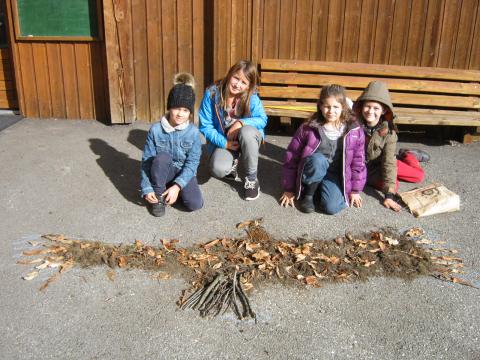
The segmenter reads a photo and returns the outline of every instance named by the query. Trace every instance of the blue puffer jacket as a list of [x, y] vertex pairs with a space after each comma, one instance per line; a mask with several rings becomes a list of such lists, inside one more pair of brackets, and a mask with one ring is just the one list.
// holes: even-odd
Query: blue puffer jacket
[[172, 158], [173, 166], [181, 170], [174, 181], [180, 188], [184, 188], [196, 174], [197, 169], [199, 165], [201, 154], [201, 143], [199, 131], [192, 123], [186, 129], [178, 131], [178, 130], [169, 133], [165, 132], [159, 121], [151, 126], [145, 144], [142, 158], [141, 171], [141, 189], [142, 197], [147, 194], [154, 191], [151, 184], [150, 175], [151, 165], [154, 157], [161, 152], [167, 152]]
[[[224, 113], [220, 107], [220, 91], [217, 85], [213, 85], [206, 89], [200, 108], [199, 113], [200, 124], [199, 128], [200, 132], [204, 135], [208, 143], [208, 150], [210, 154], [215, 148], [226, 148], [227, 138], [222, 125]], [[268, 119], [258, 94], [254, 93], [251, 97], [250, 102], [250, 117], [240, 119], [243, 125], [250, 125], [258, 129], [264, 138], [264, 128], [266, 127]]]

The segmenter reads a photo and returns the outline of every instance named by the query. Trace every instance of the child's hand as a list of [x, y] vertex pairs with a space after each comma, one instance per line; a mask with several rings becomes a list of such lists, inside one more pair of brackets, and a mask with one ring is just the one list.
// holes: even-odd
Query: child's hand
[[242, 127], [242, 123], [238, 121], [236, 121], [229, 129], [227, 132], [227, 139], [231, 141], [237, 140], [239, 131], [241, 128]]
[[158, 201], [159, 201], [154, 192], [149, 192], [151, 193], [147, 193], [144, 197], [144, 199], [148, 202], [152, 204], [158, 203]]
[[358, 208], [362, 207], [362, 199], [360, 195], [360, 194], [355, 193], [351, 193], [350, 196], [350, 203], [352, 207], [356, 207]]
[[229, 141], [231, 140], [227, 141], [226, 149], [227, 148], [229, 150], [237, 151], [239, 149], [239, 145], [238, 141]]
[[163, 193], [162, 192], [162, 196], [164, 196], [164, 200], [166, 204], [171, 205], [175, 203], [177, 201], [178, 195], [181, 189], [180, 188], [177, 184], [175, 184], [169, 188]]
[[284, 207], [288, 207], [290, 206], [294, 207], [294, 194], [291, 192], [284, 192], [281, 197], [280, 200], [280, 206]]
[[392, 199], [388, 198], [386, 198], [383, 203], [383, 204], [386, 208], [391, 209], [396, 212], [400, 212], [401, 211], [401, 207], [397, 202]]

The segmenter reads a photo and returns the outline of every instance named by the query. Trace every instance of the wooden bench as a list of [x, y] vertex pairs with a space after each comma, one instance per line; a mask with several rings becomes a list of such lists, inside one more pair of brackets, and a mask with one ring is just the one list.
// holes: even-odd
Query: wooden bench
[[397, 124], [446, 125], [480, 127], [480, 71], [439, 68], [370, 64], [268, 59], [262, 59], [260, 67], [261, 86], [259, 90], [267, 115], [291, 118], [308, 118], [316, 109], [316, 101], [322, 86], [334, 83], [344, 86], [347, 90], [347, 96], [355, 101], [370, 81], [381, 80], [387, 84], [398, 118]]

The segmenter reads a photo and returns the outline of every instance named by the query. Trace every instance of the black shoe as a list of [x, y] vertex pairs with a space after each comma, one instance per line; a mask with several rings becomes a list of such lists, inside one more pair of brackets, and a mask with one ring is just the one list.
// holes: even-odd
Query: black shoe
[[245, 200], [249, 201], [254, 200], [255, 200], [259, 197], [260, 193], [260, 187], [258, 179], [256, 179], [253, 181], [248, 180], [248, 178], [245, 178], [244, 189], [245, 187]]
[[159, 200], [159, 202], [154, 204], [151, 204], [151, 211], [152, 215], [156, 217], [160, 217], [165, 215], [165, 204], [163, 198], [157, 196], [157, 197]]
[[402, 159], [409, 153], [415, 156], [419, 162], [428, 162], [430, 159], [430, 155], [426, 152], [422, 150], [418, 149], [403, 149], [403, 148], [399, 150], [399, 154], [398, 155], [399, 159]]
[[304, 195], [302, 199], [299, 204], [299, 210], [305, 213], [311, 213], [315, 211], [315, 207], [313, 197], [313, 195]]
[[225, 177], [225, 179], [230, 180], [236, 182], [241, 182], [241, 179], [238, 175], [238, 159], [235, 159], [233, 163], [232, 167], [230, 171]]

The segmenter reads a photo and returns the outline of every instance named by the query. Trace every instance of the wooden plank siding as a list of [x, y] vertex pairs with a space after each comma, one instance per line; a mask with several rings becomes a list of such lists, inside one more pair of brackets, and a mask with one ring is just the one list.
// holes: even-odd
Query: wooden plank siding
[[205, 86], [204, 49], [204, 0], [105, 0], [104, 5], [105, 39], [107, 57], [111, 113], [111, 123], [129, 123], [137, 120], [150, 122], [158, 120], [165, 111], [167, 94], [173, 84], [174, 75], [179, 72], [189, 72], [193, 74], [197, 83], [196, 91], [199, 104]]
[[[441, 67], [461, 69], [480, 69], [480, 0], [277, 0], [216, 0], [215, 5], [215, 18], [214, 29], [215, 35], [214, 50], [216, 62], [214, 70], [214, 78], [221, 78], [230, 66], [244, 56], [258, 63], [263, 58], [352, 62], [429, 67]], [[236, 12], [237, 7], [230, 4], [235, 1], [246, 2], [252, 6], [252, 17], [247, 24], [243, 20], [243, 30], [252, 27], [251, 42], [240, 51], [237, 47], [232, 51], [231, 20], [244, 15]], [[237, 26], [235, 31], [243, 31]]]
[[0, 109], [17, 109], [18, 105], [13, 72], [13, 68], [11, 65], [11, 59], [10, 52], [8, 48], [1, 48], [0, 51]]
[[109, 116], [105, 93], [107, 86], [105, 66], [104, 46], [99, 46], [99, 42], [45, 41], [20, 41], [15, 38], [13, 28], [11, 0], [7, 0], [7, 16], [9, 24], [9, 37], [15, 72], [15, 81], [19, 99], [18, 106], [23, 116], [34, 118], [96, 119], [107, 122]]

